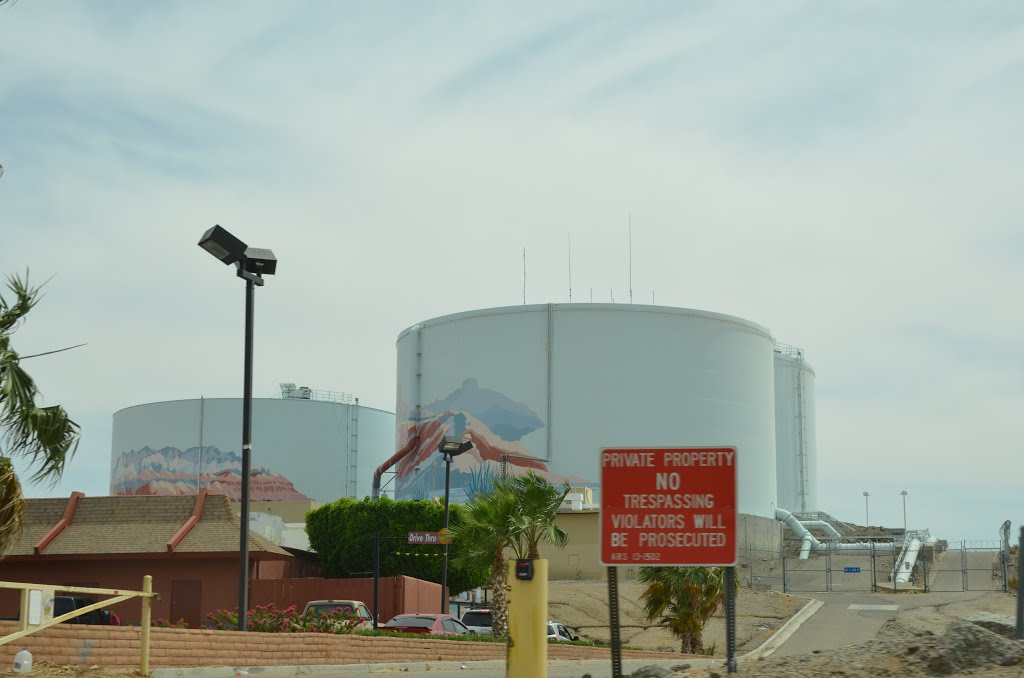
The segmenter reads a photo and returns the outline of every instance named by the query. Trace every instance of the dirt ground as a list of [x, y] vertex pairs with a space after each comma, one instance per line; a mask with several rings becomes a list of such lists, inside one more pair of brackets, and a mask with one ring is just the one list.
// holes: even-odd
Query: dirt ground
[[[28, 676], [44, 678], [130, 678], [139, 676], [138, 670], [126, 669], [117, 669], [103, 668], [96, 666], [88, 667], [64, 666], [45, 661], [33, 662], [32, 672]], [[0, 671], [0, 678], [24, 678], [25, 674], [17, 674], [12, 671]]]
[[[980, 611], [1007, 616], [1015, 615], [1016, 599], [1015, 595], [993, 592], [973, 601], [954, 603], [942, 606], [901, 611], [898, 617], [885, 625], [876, 639], [866, 644], [851, 646], [835, 651], [748, 661], [740, 664], [737, 675], [758, 676], [764, 678], [806, 678], [824, 676], [865, 677], [886, 676], [890, 677], [917, 676], [971, 675], [986, 678], [1024, 677], [1024, 645], [961, 620]], [[728, 675], [723, 667], [711, 668], [692, 668], [673, 674], [677, 678], [723, 678]]]
[[[581, 638], [604, 642], [610, 641], [607, 583], [590, 581], [552, 581], [549, 585], [549, 616], [576, 630]], [[737, 649], [740, 654], [754, 649], [766, 640], [808, 601], [784, 594], [741, 587], [737, 600]], [[670, 632], [647, 621], [640, 600], [642, 585], [632, 582], [619, 582], [620, 624], [622, 642], [627, 646], [648, 649], [678, 651], [679, 645]], [[723, 655], [726, 642], [724, 608], [706, 624], [704, 636], [705, 647]]]

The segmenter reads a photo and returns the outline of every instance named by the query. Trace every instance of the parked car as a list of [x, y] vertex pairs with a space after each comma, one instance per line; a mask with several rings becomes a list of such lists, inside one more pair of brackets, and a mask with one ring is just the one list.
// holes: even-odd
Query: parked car
[[547, 626], [547, 638], [550, 640], [554, 640], [563, 642], [574, 641], [578, 641], [579, 639], [578, 635], [573, 635], [563, 623], [551, 620]]
[[303, 611], [304, 616], [308, 612], [324, 615], [340, 610], [345, 613], [359, 619], [359, 624], [354, 628], [361, 629], [373, 628], [372, 614], [364, 602], [357, 600], [314, 600], [307, 603]]
[[384, 630], [407, 633], [415, 633], [431, 635], [443, 635], [476, 634], [459, 620], [447, 614], [406, 614], [395, 616], [383, 626]]
[[[86, 597], [80, 596], [54, 596], [53, 603], [53, 617], [55, 618], [71, 612], [94, 604], [99, 601]], [[100, 609], [88, 612], [64, 622], [70, 624], [109, 625], [114, 624], [112, 612], [108, 609]], [[1, 620], [17, 621], [19, 617], [2, 618]]]
[[468, 628], [478, 634], [483, 635], [493, 635], [492, 624], [493, 626], [492, 610], [484, 608], [475, 608], [465, 611], [462, 616], [461, 622]]

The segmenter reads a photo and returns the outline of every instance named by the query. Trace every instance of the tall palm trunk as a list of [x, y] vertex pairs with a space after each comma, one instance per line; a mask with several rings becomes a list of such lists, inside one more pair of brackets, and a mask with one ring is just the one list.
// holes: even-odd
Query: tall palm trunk
[[497, 548], [494, 565], [492, 567], [491, 589], [493, 597], [492, 612], [492, 634], [497, 637], [506, 637], [508, 633], [508, 615], [506, 589], [507, 585], [507, 571], [503, 548]]

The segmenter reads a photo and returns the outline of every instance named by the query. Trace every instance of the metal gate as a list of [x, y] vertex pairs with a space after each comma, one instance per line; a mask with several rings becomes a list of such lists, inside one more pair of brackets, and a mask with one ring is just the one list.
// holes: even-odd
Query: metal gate
[[894, 564], [899, 556], [900, 549], [868, 543], [859, 548], [839, 548], [834, 544], [825, 544], [825, 551], [812, 551], [805, 560], [799, 559], [799, 547], [793, 544], [783, 549], [783, 567], [786, 592], [872, 592], [891, 588], [895, 592], [901, 590], [926, 591], [929, 554], [924, 554], [918, 559], [907, 583], [897, 584], [894, 580]]

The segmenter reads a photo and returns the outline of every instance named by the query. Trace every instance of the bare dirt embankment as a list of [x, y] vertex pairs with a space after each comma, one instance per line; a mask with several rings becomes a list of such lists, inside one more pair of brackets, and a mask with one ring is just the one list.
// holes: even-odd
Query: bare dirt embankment
[[[990, 593], [973, 600], [900, 611], [897, 618], [886, 623], [873, 641], [828, 652], [746, 661], [739, 666], [739, 674], [769, 678], [807, 678], [825, 676], [861, 677], [974, 676], [985, 678], [1019, 678], [1024, 675], [1024, 644], [965, 620], [977, 617], [978, 613], [991, 613], [1009, 618], [1015, 613], [1016, 597], [1010, 594]], [[677, 678], [714, 678], [727, 676], [723, 666], [708, 668], [692, 668], [672, 674]]]
[[[577, 630], [581, 638], [604, 642], [610, 641], [607, 582], [579, 581], [554, 581], [549, 584], [549, 616]], [[753, 650], [766, 640], [808, 601], [804, 599], [773, 592], [741, 588], [737, 598], [737, 647], [739, 654]], [[625, 645], [645, 649], [678, 651], [679, 644], [670, 632], [648, 621], [644, 613], [641, 598], [642, 585], [634, 582], [619, 582], [621, 639]], [[706, 648], [713, 648], [718, 655], [723, 654], [726, 643], [724, 608], [710, 620], [705, 628], [704, 643]]]

